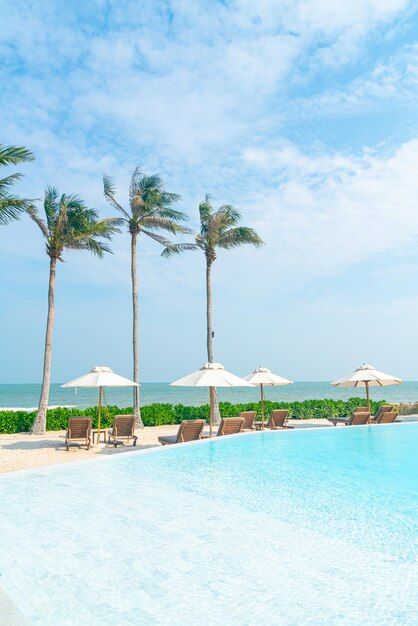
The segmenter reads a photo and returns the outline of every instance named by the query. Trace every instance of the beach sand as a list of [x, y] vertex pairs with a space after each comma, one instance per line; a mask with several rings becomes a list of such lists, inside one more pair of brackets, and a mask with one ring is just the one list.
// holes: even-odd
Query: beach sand
[[[48, 431], [46, 435], [40, 436], [25, 433], [0, 435], [0, 473], [69, 462], [76, 461], [97, 456], [110, 456], [130, 451], [139, 451], [152, 447], [159, 446], [158, 437], [177, 433], [178, 425], [168, 425], [155, 427], [147, 427], [141, 430], [137, 430], [138, 440], [137, 446], [127, 445], [120, 445], [115, 449], [113, 445], [101, 444], [92, 445], [88, 452], [84, 447], [72, 446], [68, 452], [65, 448], [65, 431]], [[311, 428], [317, 426], [330, 426], [330, 422], [325, 419], [313, 419], [311, 420], [290, 420], [288, 424], [300, 428]]]

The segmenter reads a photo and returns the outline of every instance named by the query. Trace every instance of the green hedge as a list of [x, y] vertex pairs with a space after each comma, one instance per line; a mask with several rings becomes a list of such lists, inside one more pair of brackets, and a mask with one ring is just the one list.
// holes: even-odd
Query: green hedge
[[[340, 400], [310, 400], [291, 402], [265, 402], [265, 413], [267, 417], [273, 409], [288, 409], [291, 417], [295, 419], [324, 418], [350, 415], [356, 407], [365, 405], [365, 401], [361, 398], [352, 398], [346, 401]], [[167, 424], [175, 424], [187, 419], [209, 418], [209, 405], [195, 406], [190, 406], [155, 403], [142, 406], [141, 413], [145, 426], [153, 426]], [[0, 433], [28, 432], [37, 412], [17, 411], [0, 411]], [[48, 410], [47, 417], [47, 430], [62, 430], [66, 429], [69, 416], [78, 415], [93, 416], [93, 426], [97, 426], [97, 407], [91, 407], [84, 410], [69, 408], [59, 408]], [[259, 417], [261, 416], [261, 404], [256, 402], [251, 403], [233, 404], [224, 401], [219, 404], [222, 417], [238, 416], [240, 412], [248, 410], [256, 410]], [[111, 406], [102, 409], [102, 415], [101, 426], [110, 428], [115, 414], [132, 414], [132, 407], [120, 408], [116, 406]], [[371, 401], [372, 414], [376, 413], [378, 409], [385, 401], [376, 402]]]

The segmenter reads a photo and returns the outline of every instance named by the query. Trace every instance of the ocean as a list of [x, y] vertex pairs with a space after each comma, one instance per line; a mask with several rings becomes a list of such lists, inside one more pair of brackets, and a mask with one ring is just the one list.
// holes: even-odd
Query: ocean
[[[308, 382], [304, 381], [281, 387], [265, 387], [266, 399], [274, 401], [300, 401], [310, 399], [348, 399], [352, 397], [364, 397], [365, 389], [348, 389], [334, 388], [327, 382]], [[172, 387], [167, 383], [141, 383], [141, 404], [162, 403], [190, 405], [196, 406], [208, 403], [208, 388], [190, 388]], [[0, 384], [0, 409], [17, 409], [34, 410], [37, 406], [40, 393], [40, 384]], [[49, 407], [62, 406], [77, 407], [81, 409], [98, 404], [98, 391], [93, 389], [62, 389], [59, 383], [53, 383], [50, 388]], [[371, 398], [396, 403], [418, 401], [418, 382], [408, 381], [403, 384], [386, 387], [373, 387], [370, 391]], [[259, 397], [259, 388], [218, 388], [219, 400], [234, 403], [257, 401]], [[104, 391], [107, 404], [122, 407], [132, 406], [132, 390], [128, 388], [109, 388]]]

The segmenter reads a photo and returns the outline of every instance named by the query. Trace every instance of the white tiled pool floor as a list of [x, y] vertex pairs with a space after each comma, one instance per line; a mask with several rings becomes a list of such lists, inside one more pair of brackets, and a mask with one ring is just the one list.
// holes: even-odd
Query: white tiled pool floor
[[[274, 434], [261, 449], [253, 436], [190, 447], [164, 453], [132, 456], [10, 476], [1, 481], [2, 503], [0, 514], [0, 584], [31, 623], [41, 626], [170, 624], [181, 626], [204, 624], [239, 626], [265, 624], [296, 626], [416, 625], [418, 621], [418, 571], [415, 509], [393, 510], [391, 487], [371, 493], [380, 516], [386, 514], [391, 534], [399, 533], [392, 544], [376, 541], [376, 528], [368, 526], [359, 509], [363, 500], [345, 501], [338, 475], [338, 463], [330, 461], [345, 520], [339, 518], [339, 510], [327, 510], [328, 497], [320, 491], [328, 443], [316, 430], [315, 439], [309, 439], [310, 433], [292, 434], [275, 445], [280, 433]], [[248, 468], [253, 464], [270, 479], [251, 483]], [[305, 487], [313, 490], [313, 500], [301, 501], [299, 491]], [[304, 523], [314, 499], [320, 502], [309, 523]], [[316, 464], [320, 464], [317, 483], [312, 482]], [[344, 444], [359, 445], [357, 435], [351, 443], [344, 434]], [[305, 448], [305, 466], [297, 460]], [[347, 498], [356, 499], [347, 482]], [[346, 519], [352, 510], [352, 532]], [[295, 462], [298, 472], [293, 476], [291, 469]], [[315, 455], [307, 453], [315, 446]]]

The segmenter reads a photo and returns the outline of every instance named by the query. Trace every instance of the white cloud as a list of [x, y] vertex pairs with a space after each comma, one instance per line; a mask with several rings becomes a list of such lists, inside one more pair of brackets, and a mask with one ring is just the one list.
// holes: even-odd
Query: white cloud
[[268, 245], [266, 250], [275, 271], [281, 268], [308, 276], [338, 274], [381, 253], [399, 250], [409, 245], [414, 245], [418, 238], [417, 202], [418, 192], [418, 140], [412, 140], [400, 145], [391, 155], [379, 156], [366, 149], [360, 156], [348, 156], [340, 153], [309, 155], [301, 153], [295, 146], [288, 145], [274, 151], [258, 149], [245, 151], [244, 158], [247, 163], [262, 170], [264, 176], [269, 176], [273, 187], [277, 183], [277, 189], [261, 194], [254, 193], [250, 204], [263, 207], [263, 217], [259, 222], [259, 229], [265, 234]]
[[342, 0], [301, 0], [297, 1], [285, 0], [278, 3], [273, 0], [262, 0], [256, 3], [249, 0], [238, 0], [235, 4], [246, 17], [241, 19], [247, 26], [251, 23], [273, 30], [279, 27], [288, 32], [294, 33], [303, 40], [308, 65], [313, 66], [320, 64], [325, 64], [337, 67], [341, 63], [354, 60], [360, 53], [365, 39], [378, 27], [383, 27], [397, 19], [412, 3], [407, 0], [353, 0], [349, 2]]
[[418, 44], [412, 44], [404, 47], [385, 60], [380, 60], [364, 75], [358, 76], [346, 85], [328, 88], [316, 94], [303, 98], [296, 98], [290, 105], [288, 113], [289, 117], [298, 117], [309, 116], [317, 118], [321, 116], [334, 115], [341, 117], [348, 114], [372, 111], [385, 106], [390, 111], [393, 107], [395, 102], [402, 106], [410, 105], [415, 108], [415, 103], [418, 93]]
[[[17, 79], [19, 98], [12, 89], [16, 105], [12, 116], [28, 130], [33, 120], [48, 126], [57, 125], [53, 132], [65, 141], [72, 141], [64, 133], [78, 127], [79, 133], [112, 133], [111, 141], [124, 142], [129, 138], [137, 145], [160, 150], [167, 159], [181, 150], [182, 158], [194, 162], [201, 158], [201, 151], [231, 144], [260, 131], [264, 131], [263, 114], [271, 99], [277, 116], [288, 104], [284, 98], [287, 84], [310, 68], [320, 68], [327, 64], [350, 62], [376, 30], [392, 26], [410, 4], [407, 0], [355, 0], [349, 3], [342, 0], [292, 0], [252, 2], [241, 0], [225, 5], [217, 2], [200, 5], [178, 0], [164, 5], [150, 4], [140, 10], [135, 2], [94, 3], [88, 7], [66, 11], [66, 20], [62, 21], [59, 9], [46, 2], [39, 2], [35, 11], [28, 15], [24, 4], [5, 2], [1, 13], [9, 28], [0, 35], [7, 62], [34, 77]], [[6, 130], [10, 113], [4, 111]], [[29, 120], [27, 114], [28, 102], [31, 110]]]
[[[416, 4], [405, 0], [274, 0], [192, 3], [186, 0], [158, 3], [119, 2], [99, 0], [84, 4], [40, 1], [28, 7], [24, 0], [5, 0], [0, 7], [0, 20], [8, 26], [0, 31], [2, 98], [8, 105], [2, 108], [2, 141], [30, 146], [37, 155], [37, 162], [20, 168], [28, 175], [18, 188], [29, 196], [41, 196], [46, 184], [55, 184], [61, 192], [77, 192], [106, 216], [111, 212], [102, 197], [101, 176], [104, 171], [114, 175], [124, 203], [133, 166], [139, 163], [149, 172], [160, 171], [169, 189], [183, 194], [182, 208], [196, 219], [198, 202], [207, 191], [214, 195], [214, 205], [232, 201], [242, 212], [244, 224], [255, 226], [268, 244], [261, 250], [246, 248], [220, 256], [215, 271], [217, 329], [223, 327], [224, 354], [235, 355], [237, 368], [245, 354], [240, 335], [234, 344], [238, 322], [244, 332], [261, 316], [275, 329], [278, 309], [285, 329], [285, 307], [276, 305], [281, 294], [306, 287], [307, 278], [348, 275], [345, 271], [414, 245], [418, 235], [415, 214], [418, 148], [412, 133], [388, 155], [386, 144], [352, 153], [345, 148], [331, 148], [318, 130], [315, 146], [305, 131], [311, 131], [320, 117], [376, 106], [376, 101], [415, 97], [417, 75], [416, 48], [394, 48], [392, 59], [370, 51], [372, 41], [391, 36]], [[203, 262], [199, 255], [187, 254], [168, 263], [160, 259], [158, 244], [144, 242], [140, 262], [143, 331], [153, 327], [160, 343], [186, 335], [196, 351], [204, 323]], [[101, 322], [120, 320], [129, 344], [130, 325], [129, 262], [126, 237], [117, 237], [113, 244], [116, 255], [99, 262], [84, 255], [71, 255], [59, 275], [60, 308], [58, 318], [88, 312], [93, 320], [101, 306]], [[44, 246], [32, 223], [23, 222], [0, 230], [2, 259], [18, 264], [17, 281], [28, 289], [27, 301], [45, 302]], [[156, 345], [144, 335], [144, 345], [152, 360]], [[298, 137], [292, 142], [285, 139], [291, 121]], [[258, 355], [260, 336], [252, 333], [253, 353]], [[288, 332], [288, 356], [298, 364]], [[38, 305], [38, 327], [43, 329], [43, 308]], [[317, 92], [316, 96], [296, 99], [294, 94]], [[90, 338], [87, 330], [81, 339], [88, 346]], [[270, 355], [280, 348], [277, 336]], [[153, 366], [159, 377], [161, 362]], [[364, 137], [359, 126], [355, 137]], [[77, 285], [85, 298], [80, 302]], [[187, 359], [187, 349], [178, 358]]]

